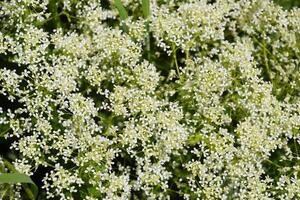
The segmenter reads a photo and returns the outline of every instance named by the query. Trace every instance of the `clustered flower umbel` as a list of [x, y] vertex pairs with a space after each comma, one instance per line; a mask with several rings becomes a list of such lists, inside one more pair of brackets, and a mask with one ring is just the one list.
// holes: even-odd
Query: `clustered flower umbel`
[[[50, 169], [44, 174], [42, 189], [49, 199], [71, 200], [77, 198], [89, 200], [104, 199], [110, 200], [125, 199], [235, 199], [300, 199], [300, 69], [300, 9], [285, 10], [268, 0], [218, 0], [214, 3], [205, 0], [161, 1], [151, 1], [150, 31], [156, 51], [154, 61], [145, 60], [143, 56], [144, 41], [144, 19], [136, 16], [124, 21], [130, 32], [123, 32], [119, 25], [110, 26], [109, 21], [118, 19], [118, 12], [114, 6], [103, 6], [100, 0], [79, 1], [61, 0], [63, 12], [75, 15], [66, 17], [72, 22], [68, 28], [57, 27], [50, 31], [45, 29], [43, 24], [52, 18], [47, 5], [54, 1], [26, 0], [5, 0], [0, 2], [0, 57], [7, 60], [0, 63], [0, 94], [17, 107], [1, 109], [1, 124], [10, 126], [10, 130], [5, 134], [5, 138], [12, 138], [14, 142], [10, 147], [19, 155], [13, 163], [18, 172], [33, 175], [38, 167]], [[126, 8], [135, 11], [141, 9], [141, 2], [133, 0], [121, 0]], [[154, 62], [164, 55], [170, 60], [170, 64]], [[167, 75], [162, 73], [163, 69], [169, 69]]]

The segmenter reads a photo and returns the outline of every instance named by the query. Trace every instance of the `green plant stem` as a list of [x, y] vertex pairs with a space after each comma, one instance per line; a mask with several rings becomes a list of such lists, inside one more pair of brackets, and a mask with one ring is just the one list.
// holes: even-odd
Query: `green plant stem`
[[150, 42], [151, 42], [150, 39], [150, 24], [149, 20], [150, 12], [150, 1], [148, 0], [142, 0], [142, 7], [144, 18], [146, 19], [145, 26], [145, 30], [146, 32], [145, 37], [146, 47], [147, 57], [149, 61], [150, 59], [150, 49], [151, 51]]
[[5, 133], [7, 133], [10, 129], [11, 131], [11, 127], [8, 128], [2, 132], [0, 133], [0, 137], [4, 137]]
[[172, 49], [173, 57], [175, 64], [176, 69], [178, 77], [181, 78], [180, 73], [178, 62], [176, 52], [177, 52], [177, 48], [175, 48], [175, 44], [173, 42], [172, 45]]
[[55, 0], [50, 0], [49, 3], [49, 9], [53, 17], [53, 22], [55, 26], [55, 28], [61, 28], [62, 26], [60, 19], [60, 16], [58, 12], [58, 5], [59, 1]]
[[254, 35], [253, 37], [252, 37], [255, 42], [265, 50], [267, 54], [268, 54], [275, 60], [277, 61], [275, 62], [278, 62], [276, 58], [275, 59], [274, 55], [264, 46], [265, 45], [260, 42], [259, 41]]
[[185, 52], [186, 60], [188, 60], [190, 56], [190, 54], [189, 50], [186, 50]]
[[171, 189], [167, 189], [168, 192], [175, 193], [180, 195], [184, 195], [184, 193], [179, 191], [176, 191]]
[[272, 82], [271, 74], [270, 69], [268, 62], [267, 50], [265, 40], [263, 43], [263, 53], [264, 59], [266, 70], [267, 75], [271, 82]]
[[150, 62], [150, 56], [151, 58], [150, 53], [151, 49], [150, 44], [151, 40], [150, 42], [150, 36], [149, 25], [149, 21], [147, 20], [145, 24], [146, 36], [145, 35], [146, 47], [147, 57]]
[[264, 64], [266, 68], [266, 73], [270, 81], [273, 83], [273, 82], [271, 78], [271, 73], [269, 65], [268, 56], [268, 54], [278, 63], [277, 59], [274, 57], [272, 53], [268, 50], [266, 46], [266, 42], [264, 40], [262, 44], [254, 35], [253, 37], [254, 41], [261, 47], [263, 51], [264, 63]]
[[0, 197], [0, 199], [4, 199], [4, 198], [9, 190], [9, 188], [10, 190], [9, 185], [7, 185], [3, 188], [5, 189], [2, 189], [2, 193], [3, 192]]
[[271, 164], [277, 167], [277, 168], [281, 168], [281, 166], [268, 159], [266, 161]]

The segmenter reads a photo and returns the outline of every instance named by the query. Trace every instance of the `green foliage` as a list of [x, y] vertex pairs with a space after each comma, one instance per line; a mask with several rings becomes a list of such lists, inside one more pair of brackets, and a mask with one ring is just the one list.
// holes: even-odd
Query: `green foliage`
[[[34, 183], [29, 176], [23, 174], [13, 173], [1, 173], [0, 176], [0, 184], [9, 184], [24, 183], [28, 183], [32, 185], [33, 186], [32, 189], [31, 189], [24, 184], [23, 185], [24, 188], [29, 198], [33, 200], [36, 199], [38, 191], [38, 189], [36, 185]], [[33, 193], [31, 192], [32, 190], [33, 192]]]
[[5, 0], [0, 2], [0, 126], [1, 156], [9, 160], [0, 159], [0, 198], [27, 199], [85, 199], [89, 200], [108, 199], [300, 199], [300, 169], [299, 155], [300, 151], [300, 70], [300, 10], [298, 1], [247, 0], [243, 1], [227, 0], [210, 1], [202, 0], [189, 1], [79, 0], [40, 1], [36, 0]]
[[146, 18], [147, 19], [150, 15], [150, 0], [142, 0], [142, 7], [144, 18]]
[[279, 5], [280, 5], [284, 8], [287, 9], [291, 9], [296, 7], [300, 7], [300, 1], [294, 0], [272, 0]]
[[[115, 0], [115, 5], [118, 10], [118, 12], [120, 17], [121, 23], [125, 22], [123, 21], [127, 19], [128, 15], [127, 11], [126, 10], [121, 1], [122, 0]], [[123, 31], [128, 32], [128, 27], [126, 27], [126, 24], [122, 24]]]
[[[9, 161], [1, 158], [2, 163], [3, 161], [3, 166], [0, 166], [1, 167], [0, 172], [0, 182], [1, 188], [0, 186], [1, 192], [1, 198], [3, 199], [11, 197], [11, 195], [10, 195], [13, 191], [12, 184], [21, 184], [25, 192], [27, 197], [31, 200], [35, 200], [37, 198], [38, 192], [38, 188], [36, 184], [34, 183], [30, 177], [24, 174], [19, 173]], [[6, 173], [6, 168], [9, 169], [10, 173]]]
[[127, 12], [121, 1], [122, 0], [115, 0], [115, 5], [118, 10], [119, 14], [121, 20], [126, 20], [126, 19], [128, 16]]

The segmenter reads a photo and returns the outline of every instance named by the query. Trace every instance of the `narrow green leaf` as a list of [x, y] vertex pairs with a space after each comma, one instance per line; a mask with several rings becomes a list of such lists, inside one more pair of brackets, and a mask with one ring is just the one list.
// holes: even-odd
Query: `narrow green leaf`
[[[36, 199], [38, 192], [38, 188], [34, 182], [32, 181], [30, 177], [24, 174], [19, 173], [9, 161], [3, 158], [3, 161], [5, 165], [12, 173], [0, 173], [0, 184], [4, 184], [6, 183], [10, 184], [17, 183], [21, 183], [24, 190], [29, 198], [29, 199], [34, 200]], [[29, 183], [31, 187], [28, 186]], [[9, 181], [14, 181], [12, 182]]]
[[128, 16], [128, 14], [126, 10], [121, 1], [122, 0], [115, 0], [115, 5], [119, 13], [120, 18], [121, 20], [125, 20]]
[[[121, 22], [125, 20], [128, 16], [128, 14], [126, 10], [121, 1], [122, 0], [115, 0], [115, 5], [119, 13], [120, 19]], [[126, 24], [122, 24], [122, 30], [127, 33], [129, 32], [128, 27], [127, 28]]]
[[34, 184], [31, 179], [27, 175], [23, 174], [13, 173], [3, 173], [1, 174], [0, 175], [0, 183], [30, 183]]
[[[35, 199], [36, 199], [38, 191], [38, 187], [36, 185], [29, 176], [25, 175], [26, 174], [14, 173], [1, 173], [0, 176], [0, 184], [7, 184], [5, 183], [11, 184], [22, 183], [22, 185], [26, 192], [29, 198], [34, 200]], [[26, 183], [31, 184], [32, 187], [30, 188], [26, 185], [24, 184]]]
[[150, 34], [149, 19], [148, 19], [150, 15], [150, 1], [148, 0], [142, 0], [142, 7], [144, 18], [146, 19], [145, 26], [146, 35], [145, 33], [146, 50], [148, 59], [150, 62], [150, 41], [151, 43], [150, 38]]
[[142, 7], [144, 18], [147, 19], [149, 17], [150, 13], [150, 1], [148, 0], [142, 0]]

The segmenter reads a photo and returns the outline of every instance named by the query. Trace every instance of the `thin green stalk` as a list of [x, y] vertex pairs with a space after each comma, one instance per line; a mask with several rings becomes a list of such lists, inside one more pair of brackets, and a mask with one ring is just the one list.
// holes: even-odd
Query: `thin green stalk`
[[150, 60], [150, 49], [151, 51], [150, 42], [151, 42], [150, 39], [150, 24], [149, 20], [150, 12], [150, 0], [142, 0], [142, 5], [143, 15], [146, 20], [145, 25], [145, 29], [146, 33], [145, 36], [146, 48], [148, 60]]
[[268, 159], [266, 159], [267, 162], [275, 166], [280, 169], [281, 167], [281, 166]]
[[267, 75], [270, 80], [270, 82], [271, 80], [272, 82], [270, 69], [268, 61], [267, 50], [265, 40], [263, 43], [263, 53], [264, 59], [266, 70]]
[[297, 157], [299, 158], [299, 157], [298, 146], [297, 148], [298, 144], [296, 140], [296, 136], [297, 138], [296, 133], [294, 133], [294, 139], [293, 137], [295, 149]]
[[172, 49], [173, 57], [175, 64], [178, 77], [181, 78], [180, 73], [178, 62], [176, 53], [177, 51], [177, 47], [176, 49], [174, 43], [172, 43]]
[[149, 25], [149, 21], [147, 20], [145, 24], [146, 35], [145, 38], [146, 44], [146, 48], [147, 56], [148, 60], [150, 60], [150, 56], [151, 58], [150, 53], [151, 49], [150, 44], [150, 36]]
[[49, 9], [53, 17], [53, 23], [55, 24], [55, 28], [61, 28], [62, 26], [60, 19], [60, 17], [58, 11], [58, 5], [59, 1], [55, 0], [50, 0], [49, 3]]
[[185, 56], [186, 60], [188, 60], [190, 56], [190, 54], [189, 50], [185, 50]]
[[4, 135], [12, 128], [10, 127], [8, 128], [2, 132], [0, 133], [0, 137], [4, 137]]
[[[0, 197], [0, 199], [4, 199], [4, 198], [10, 190], [10, 186], [8, 185], [4, 186], [4, 189], [2, 189], [1, 193], [2, 191], [2, 193]], [[9, 194], [8, 193], [8, 195], [9, 195]]]
[[183, 192], [170, 189], [167, 189], [168, 192], [172, 193], [176, 193], [180, 195], [184, 195], [184, 193]]
[[254, 41], [263, 49], [264, 65], [265, 63], [266, 71], [267, 75], [271, 82], [273, 82], [271, 78], [271, 73], [269, 65], [268, 56], [268, 54], [278, 63], [277, 59], [274, 57], [272, 53], [268, 50], [266, 46], [266, 42], [264, 40], [262, 44], [254, 35], [253, 37]]
[[254, 36], [252, 37], [255, 42], [266, 51], [266, 53], [270, 55], [272, 58], [273, 59], [277, 62], [278, 62], [275, 56], [266, 48], [264, 44], [263, 44]]

